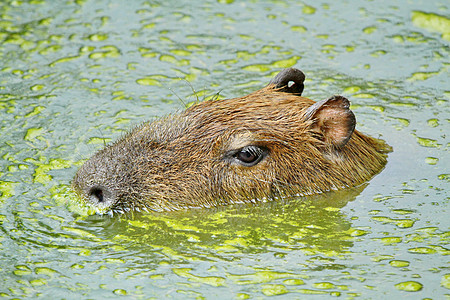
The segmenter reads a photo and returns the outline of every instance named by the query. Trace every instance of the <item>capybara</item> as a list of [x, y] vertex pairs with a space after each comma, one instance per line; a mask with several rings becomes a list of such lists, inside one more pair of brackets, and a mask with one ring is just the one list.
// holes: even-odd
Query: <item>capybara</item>
[[299, 69], [289, 68], [282, 71], [265, 87], [244, 97], [230, 99], [210, 100], [198, 103], [178, 114], [169, 115], [152, 122], [145, 122], [112, 144], [105, 147], [82, 165], [73, 181], [74, 190], [90, 205], [110, 214], [134, 211], [166, 211], [193, 208], [204, 208], [239, 203], [266, 201], [292, 196], [305, 196], [358, 185], [370, 179], [384, 167], [390, 147], [383, 141], [368, 136], [354, 130], [356, 121], [348, 100], [340, 95], [316, 102], [301, 96], [305, 76]]

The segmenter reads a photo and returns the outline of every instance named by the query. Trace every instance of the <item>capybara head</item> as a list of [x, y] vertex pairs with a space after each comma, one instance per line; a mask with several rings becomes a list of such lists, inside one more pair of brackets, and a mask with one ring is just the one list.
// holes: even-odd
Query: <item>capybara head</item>
[[74, 190], [89, 204], [111, 214], [132, 211], [162, 211], [217, 206], [235, 203], [265, 201], [290, 196], [304, 196], [359, 185], [378, 173], [386, 163], [386, 153], [391, 148], [382, 141], [365, 135], [355, 130], [356, 121], [348, 100], [340, 95], [317, 102], [301, 97], [305, 75], [299, 70], [290, 68], [282, 71], [264, 88], [241, 98], [205, 101], [192, 106], [183, 112], [142, 124], [117, 141], [97, 153], [78, 170], [73, 182]]

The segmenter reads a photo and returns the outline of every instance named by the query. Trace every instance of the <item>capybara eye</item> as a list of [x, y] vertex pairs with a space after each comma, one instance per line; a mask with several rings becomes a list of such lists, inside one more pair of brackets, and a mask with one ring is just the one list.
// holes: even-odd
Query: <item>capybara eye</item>
[[239, 161], [242, 165], [247, 166], [253, 166], [260, 162], [265, 155], [267, 151], [263, 148], [256, 146], [246, 146], [234, 154], [233, 157]]

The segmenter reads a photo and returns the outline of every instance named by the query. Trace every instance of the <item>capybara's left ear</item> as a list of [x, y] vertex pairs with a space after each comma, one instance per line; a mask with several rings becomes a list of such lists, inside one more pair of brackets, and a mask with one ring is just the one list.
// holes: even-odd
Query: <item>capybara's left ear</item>
[[354, 115], [350, 108], [350, 104], [349, 100], [341, 96], [333, 96], [331, 98], [317, 102], [310, 106], [306, 111], [304, 115], [305, 120], [311, 120], [312, 122], [311, 129], [322, 133], [327, 144], [330, 144], [336, 147], [343, 147], [350, 139], [356, 124], [356, 120]]
[[280, 91], [300, 95], [302, 94], [304, 88], [304, 84], [305, 76], [303, 72], [295, 68], [288, 68], [283, 70], [279, 73], [270, 81], [269, 86], [274, 85], [274, 88]]

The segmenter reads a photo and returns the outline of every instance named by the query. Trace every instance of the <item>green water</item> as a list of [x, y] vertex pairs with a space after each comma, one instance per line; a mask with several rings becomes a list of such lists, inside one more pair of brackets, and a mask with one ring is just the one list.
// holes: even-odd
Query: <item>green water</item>
[[[449, 142], [450, 123], [449, 55], [450, 32], [449, 5], [447, 1], [198, 1], [15, 1], [0, 2], [0, 296], [7, 298], [78, 299], [129, 298], [221, 299], [300, 298], [384, 299], [397, 297], [450, 299]], [[304, 95], [317, 100], [341, 93], [350, 99], [361, 131], [386, 140], [394, 149], [384, 170], [366, 185], [354, 189], [303, 199], [287, 199], [281, 202], [115, 218], [88, 215], [85, 209], [74, 202], [68, 187], [78, 165], [98, 149], [141, 121], [184, 109], [184, 104], [220, 93], [224, 98], [241, 96], [264, 86], [280, 69], [292, 66], [302, 69], [307, 75]]]

